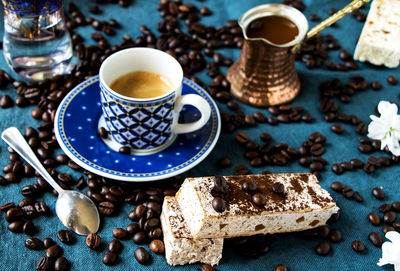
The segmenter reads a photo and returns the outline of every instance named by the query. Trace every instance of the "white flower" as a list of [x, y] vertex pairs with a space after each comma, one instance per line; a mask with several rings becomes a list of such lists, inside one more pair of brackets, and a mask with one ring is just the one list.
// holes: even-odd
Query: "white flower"
[[382, 141], [381, 142], [381, 148], [382, 150], [387, 146], [390, 151], [396, 156], [400, 156], [400, 146], [399, 142], [400, 138], [400, 115], [396, 114], [398, 110], [397, 105], [390, 103], [386, 101], [381, 101], [378, 105], [378, 111], [380, 115], [379, 119], [377, 116], [369, 115], [372, 120], [368, 127], [368, 137]]
[[396, 271], [400, 271], [400, 233], [399, 233], [395, 231], [390, 231], [386, 233], [385, 237], [391, 241], [392, 242], [384, 242], [382, 246], [382, 259], [381, 257], [377, 264], [378, 265], [380, 266], [388, 264], [393, 264], [394, 266], [394, 270]]

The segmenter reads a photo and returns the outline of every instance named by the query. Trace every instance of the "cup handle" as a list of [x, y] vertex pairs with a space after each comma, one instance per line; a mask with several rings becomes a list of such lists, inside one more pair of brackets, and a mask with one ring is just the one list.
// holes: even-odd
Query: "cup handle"
[[201, 115], [200, 119], [194, 122], [181, 124], [177, 123], [173, 126], [172, 133], [177, 134], [188, 133], [199, 129], [203, 127], [207, 122], [210, 117], [211, 113], [211, 109], [207, 101], [202, 97], [198, 95], [194, 94], [181, 95], [183, 96], [178, 97], [175, 103], [175, 109], [174, 109], [177, 114], [181, 111], [184, 105], [191, 105], [195, 107], [200, 111]]

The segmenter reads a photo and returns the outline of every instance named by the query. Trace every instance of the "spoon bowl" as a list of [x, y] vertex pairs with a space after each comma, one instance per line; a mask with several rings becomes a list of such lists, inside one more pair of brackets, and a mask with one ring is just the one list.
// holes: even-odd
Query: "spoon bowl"
[[79, 192], [74, 191], [70, 190], [64, 190], [58, 197], [56, 204], [56, 213], [62, 223], [68, 228], [81, 235], [87, 235], [91, 233], [97, 232], [99, 225], [99, 215], [96, 207], [90, 199], [86, 196]]
[[50, 175], [40, 162], [18, 129], [14, 127], [8, 127], [1, 135], [2, 139], [11, 147], [35, 169], [58, 193], [58, 199], [56, 203], [56, 213], [60, 220], [67, 228], [80, 235], [88, 235], [97, 232], [100, 222], [99, 214], [96, 206], [90, 198], [80, 192], [62, 189], [54, 179]]

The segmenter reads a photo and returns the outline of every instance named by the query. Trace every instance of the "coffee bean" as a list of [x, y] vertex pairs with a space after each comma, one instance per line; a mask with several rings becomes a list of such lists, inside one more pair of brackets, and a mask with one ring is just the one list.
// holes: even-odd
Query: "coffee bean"
[[22, 228], [22, 232], [27, 235], [33, 235], [34, 231], [35, 233], [35, 228], [33, 222], [30, 220], [29, 220], [24, 223]]
[[111, 241], [108, 245], [108, 251], [113, 253], [118, 254], [122, 251], [123, 247], [122, 243], [117, 239], [115, 239]]
[[400, 212], [400, 201], [396, 201], [391, 204], [393, 205], [391, 205], [393, 210], [397, 212]]
[[349, 162], [344, 162], [340, 163], [340, 166], [345, 170], [351, 170], [353, 169], [353, 165]]
[[212, 206], [215, 211], [221, 213], [225, 211], [226, 207], [226, 205], [225, 200], [219, 197], [214, 197], [214, 199], [212, 201]]
[[125, 146], [121, 147], [120, 147], [118, 151], [119, 153], [126, 154], [131, 154], [131, 149], [129, 147]]
[[340, 216], [340, 213], [339, 212], [337, 213], [332, 214], [330, 218], [328, 219], [327, 224], [331, 224], [335, 223], [339, 220]]
[[253, 114], [254, 119], [258, 122], [261, 123], [265, 123], [267, 120], [266, 116], [261, 112], [259, 111], [255, 111]]
[[253, 182], [246, 181], [242, 184], [242, 188], [245, 192], [250, 193], [255, 193], [257, 189], [257, 184]]
[[365, 250], [365, 246], [364, 245], [361, 241], [357, 240], [354, 240], [351, 245], [353, 250], [358, 253], [360, 253], [364, 251]]
[[62, 165], [67, 163], [69, 159], [68, 156], [67, 156], [64, 154], [60, 154], [56, 156], [56, 161], [60, 164]]
[[210, 265], [208, 264], [203, 264], [201, 267], [201, 271], [216, 271], [216, 269]]
[[371, 88], [374, 90], [380, 90], [382, 87], [381, 83], [377, 81], [372, 81], [371, 84]]
[[250, 161], [250, 165], [254, 167], [258, 167], [262, 165], [263, 163], [260, 157], [256, 157], [254, 158]]
[[340, 231], [336, 229], [332, 229], [331, 231], [330, 229], [329, 237], [332, 242], [336, 243], [341, 241], [342, 239], [342, 235]]
[[46, 250], [46, 257], [48, 257], [50, 259], [55, 259], [61, 256], [63, 252], [63, 249], [58, 245], [54, 245], [50, 247]]
[[249, 173], [249, 171], [247, 167], [243, 165], [238, 165], [240, 166], [235, 167], [235, 170], [234, 168], [235, 175], [245, 175]]
[[126, 229], [126, 230], [130, 235], [134, 235], [136, 233], [140, 230], [139, 225], [136, 223], [132, 223], [128, 225]]
[[351, 58], [351, 57], [350, 53], [346, 50], [341, 50], [339, 53], [339, 58], [342, 60], [347, 61], [345, 60], [350, 60]]
[[247, 143], [249, 139], [249, 136], [246, 134], [242, 132], [241, 132], [237, 134], [235, 138], [238, 143], [243, 144]]
[[331, 187], [332, 190], [336, 192], [342, 192], [342, 190], [346, 187], [343, 183], [339, 182], [333, 182], [330, 187]]
[[226, 105], [227, 105], [228, 108], [234, 111], [239, 109], [239, 105], [236, 101], [232, 100], [228, 101]]
[[[149, 201], [151, 202], [148, 202], [147, 207], [152, 210], [158, 215], [162, 214], [161, 213], [161, 205], [153, 201]], [[174, 193], [175, 195], [175, 191], [174, 189]]]
[[24, 242], [26, 248], [33, 250], [40, 250], [44, 248], [44, 244], [43, 243], [40, 239], [32, 237], [29, 237], [31, 238], [27, 238]]
[[283, 184], [279, 182], [275, 183], [274, 182], [272, 189], [274, 193], [279, 194], [284, 194], [285, 190], [285, 188]]
[[364, 163], [363, 169], [366, 173], [370, 174], [374, 172], [375, 171], [375, 167], [371, 164], [367, 163], [365, 165]]
[[129, 234], [128, 233], [125, 229], [119, 228], [115, 228], [112, 232], [112, 234], [114, 238], [122, 240], [127, 239]]
[[104, 215], [109, 216], [113, 214], [115, 210], [115, 208], [114, 204], [108, 201], [102, 201], [104, 202], [100, 202], [98, 206], [99, 210], [100, 213]]
[[165, 251], [165, 249], [163, 241], [157, 239], [152, 241], [151, 242], [149, 245], [150, 250], [155, 253], [158, 254], [163, 254]]
[[56, 244], [53, 239], [49, 238], [45, 238], [43, 241], [44, 247], [47, 249], [54, 245], [56, 245]]
[[383, 200], [385, 196], [385, 195], [384, 191], [380, 188], [378, 187], [374, 187], [376, 188], [373, 188], [371, 192], [374, 197], [379, 200]]
[[390, 226], [386, 226], [382, 228], [382, 231], [385, 236], [387, 232], [391, 231], [395, 231], [395, 228]]
[[331, 127], [331, 131], [337, 134], [341, 134], [345, 131], [344, 130], [343, 126], [339, 125], [334, 125], [332, 126]]
[[397, 85], [398, 81], [398, 79], [394, 76], [392, 75], [387, 78], [387, 82], [391, 85]]
[[72, 234], [69, 230], [60, 230], [57, 232], [57, 236], [58, 238], [62, 243], [69, 244], [73, 243], [74, 239], [74, 238]]
[[101, 240], [100, 236], [95, 233], [90, 233], [87, 237], [86, 239], [86, 243], [87, 247], [94, 250], [94, 249], [98, 248], [101, 242]]
[[48, 271], [52, 270], [52, 265], [50, 259], [48, 257], [42, 256], [37, 262], [35, 267], [37, 271]]
[[277, 116], [277, 120], [280, 122], [285, 123], [289, 123], [290, 121], [289, 115], [285, 114], [280, 114]]
[[[367, 132], [368, 127], [363, 123], [359, 123], [356, 127], [356, 132], [360, 135], [365, 135]], [[363, 151], [360, 150], [360, 147], [359, 149], [362, 153]]]
[[133, 238], [133, 242], [136, 244], [141, 245], [139, 244], [144, 244], [146, 240], [146, 234], [143, 232], [141, 231], [134, 234]]
[[229, 167], [231, 164], [231, 160], [229, 158], [223, 157], [225, 158], [221, 158], [218, 162], [217, 165], [223, 168]]
[[159, 218], [152, 218], [148, 219], [144, 224], [144, 228], [143, 226], [144, 231], [148, 232], [151, 229], [157, 227], [160, 223], [160, 222]]
[[285, 265], [281, 264], [277, 265], [274, 269], [274, 271], [288, 271], [288, 269]]
[[331, 248], [328, 242], [323, 241], [319, 243], [315, 248], [316, 249], [314, 249], [317, 254], [321, 256], [325, 256], [329, 254], [331, 250]]
[[21, 219], [23, 217], [23, 213], [21, 208], [19, 207], [14, 207], [9, 209], [8, 209], [5, 216], [6, 221], [10, 223], [11, 222]]
[[252, 195], [252, 201], [255, 205], [260, 206], [264, 206], [266, 203], [266, 198], [263, 194], [259, 193], [256, 193]]
[[32, 110], [31, 113], [32, 118], [39, 120], [41, 119], [43, 112], [40, 108], [39, 108]]
[[318, 162], [313, 162], [309, 165], [311, 172], [317, 172], [322, 170], [323, 168], [323, 167], [322, 163]]
[[60, 257], [55, 261], [54, 266], [54, 270], [57, 271], [65, 271], [69, 270], [69, 264], [70, 264], [68, 260], [64, 257]]
[[8, 108], [12, 107], [14, 103], [12, 99], [9, 95], [3, 95], [0, 99], [0, 107], [3, 108]]
[[379, 210], [380, 212], [385, 213], [389, 211], [390, 211], [392, 206], [389, 204], [382, 204], [381, 206], [380, 204]]
[[118, 259], [118, 255], [115, 253], [111, 252], [107, 252], [103, 257], [102, 260], [105, 265], [110, 266], [115, 265]]
[[364, 198], [361, 196], [359, 192], [354, 192], [353, 198], [358, 202], [364, 202]]
[[11, 172], [8, 172], [10, 173], [6, 173], [4, 176], [4, 180], [7, 182], [5, 183], [15, 183], [19, 181], [19, 180], [15, 174]]
[[70, 159], [67, 163], [68, 167], [74, 170], [80, 171], [81, 169], [81, 167], [73, 161], [71, 160]]
[[377, 213], [373, 212], [372, 212], [368, 214], [368, 219], [372, 225], [379, 226], [381, 223], [381, 219]]
[[102, 138], [107, 139], [108, 137], [108, 132], [104, 127], [100, 127], [98, 131], [99, 136]]
[[148, 232], [148, 236], [150, 240], [159, 239], [162, 237], [162, 229], [160, 228], [155, 228]]
[[348, 187], [344, 187], [346, 188], [343, 188], [342, 193], [345, 197], [349, 199], [353, 197], [354, 196], [354, 192], [352, 188]]
[[10, 209], [14, 207], [15, 207], [15, 206], [14, 202], [10, 202], [6, 203], [0, 206], [0, 211], [6, 212]]
[[216, 93], [215, 97], [219, 102], [223, 103], [227, 103], [231, 98], [230, 93], [227, 91], [220, 91]]
[[397, 217], [396, 213], [393, 211], [389, 211], [385, 213], [383, 217], [383, 221], [388, 224], [395, 222]]
[[267, 119], [267, 123], [274, 126], [278, 124], [278, 122], [276, 118], [272, 117], [268, 117]]
[[144, 248], [140, 247], [136, 249], [135, 250], [134, 255], [137, 262], [143, 265], [145, 265], [149, 263], [150, 259], [150, 255]]
[[368, 238], [374, 246], [379, 247], [381, 247], [383, 243], [383, 240], [382, 235], [377, 232], [371, 232], [368, 236]]
[[343, 173], [343, 169], [341, 165], [336, 163], [332, 165], [331, 168], [332, 172], [333, 172], [338, 175], [341, 175]]

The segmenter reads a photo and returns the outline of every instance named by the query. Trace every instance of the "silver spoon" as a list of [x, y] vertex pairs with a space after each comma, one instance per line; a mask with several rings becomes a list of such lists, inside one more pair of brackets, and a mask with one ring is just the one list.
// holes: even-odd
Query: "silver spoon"
[[3, 131], [1, 138], [34, 168], [58, 193], [58, 199], [56, 203], [56, 214], [65, 226], [76, 233], [82, 235], [86, 235], [97, 232], [100, 222], [99, 213], [94, 203], [86, 196], [82, 193], [70, 190], [65, 190], [61, 188], [42, 165], [18, 129], [14, 127], [10, 127]]

